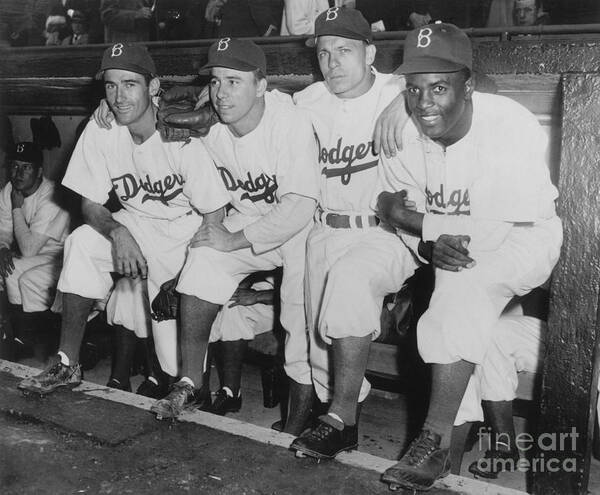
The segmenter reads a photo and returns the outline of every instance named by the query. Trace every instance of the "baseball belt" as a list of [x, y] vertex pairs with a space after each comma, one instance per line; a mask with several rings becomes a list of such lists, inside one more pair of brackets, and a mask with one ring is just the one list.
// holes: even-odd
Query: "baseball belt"
[[319, 220], [330, 227], [335, 228], [365, 228], [374, 227], [379, 224], [379, 219], [373, 215], [350, 215], [320, 212]]

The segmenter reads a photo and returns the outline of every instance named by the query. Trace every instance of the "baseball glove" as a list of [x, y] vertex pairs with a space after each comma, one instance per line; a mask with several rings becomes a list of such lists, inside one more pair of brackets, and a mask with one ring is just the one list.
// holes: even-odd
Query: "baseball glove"
[[159, 106], [157, 127], [164, 141], [186, 141], [193, 137], [207, 136], [211, 126], [218, 122], [218, 118], [209, 102], [207, 91], [203, 88], [188, 86], [171, 88], [162, 95]]
[[172, 319], [176, 319], [178, 311], [179, 295], [175, 290], [178, 279], [175, 278], [162, 284], [160, 290], [154, 299], [151, 304], [151, 318], [158, 322]]

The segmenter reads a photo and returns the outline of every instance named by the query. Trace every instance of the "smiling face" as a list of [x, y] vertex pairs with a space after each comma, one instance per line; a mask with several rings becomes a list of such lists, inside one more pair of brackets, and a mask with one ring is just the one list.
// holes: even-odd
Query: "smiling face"
[[341, 98], [353, 98], [368, 92], [373, 82], [374, 76], [370, 68], [374, 60], [376, 51], [375, 46], [360, 40], [349, 39], [336, 36], [319, 36], [317, 42], [317, 55], [321, 72], [330, 90], [337, 96]]
[[266, 79], [256, 77], [254, 73], [222, 67], [213, 67], [211, 71], [210, 90], [210, 99], [222, 123], [226, 124], [236, 135], [241, 136], [253, 130], [259, 122], [264, 108], [264, 94], [267, 86]]
[[407, 104], [417, 125], [426, 136], [447, 146], [453, 144], [465, 136], [470, 128], [472, 113], [472, 103], [471, 98], [473, 89], [472, 78], [466, 79], [463, 72], [454, 72], [452, 73], [438, 73], [410, 74], [406, 75], [407, 99]]
[[10, 166], [10, 179], [13, 189], [21, 192], [25, 196], [32, 194], [37, 190], [42, 180], [42, 166], [17, 160], [13, 160]]
[[157, 94], [160, 84], [157, 78], [152, 79], [148, 84], [144, 75], [121, 69], [107, 69], [103, 74], [106, 98], [118, 124], [137, 127], [145, 125], [154, 125], [154, 111], [151, 97]]

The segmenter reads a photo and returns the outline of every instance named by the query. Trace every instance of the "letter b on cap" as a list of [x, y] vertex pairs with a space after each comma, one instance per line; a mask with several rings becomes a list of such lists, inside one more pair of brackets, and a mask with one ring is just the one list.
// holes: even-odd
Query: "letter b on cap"
[[419, 32], [417, 39], [417, 47], [420, 48], [424, 48], [428, 47], [431, 43], [431, 36], [433, 32], [431, 28], [422, 28]]
[[229, 44], [231, 40], [231, 38], [227, 37], [219, 40], [217, 47], [217, 51], [224, 51], [228, 49], [229, 48]]
[[326, 18], [326, 22], [327, 21], [335, 20], [338, 16], [339, 7], [332, 7], [327, 10]]
[[17, 145], [16, 152], [20, 154], [24, 152], [25, 145], [22, 143], [20, 143]]
[[117, 44], [113, 45], [111, 52], [111, 57], [117, 57], [122, 55], [123, 51], [123, 44], [121, 43], [115, 43]]

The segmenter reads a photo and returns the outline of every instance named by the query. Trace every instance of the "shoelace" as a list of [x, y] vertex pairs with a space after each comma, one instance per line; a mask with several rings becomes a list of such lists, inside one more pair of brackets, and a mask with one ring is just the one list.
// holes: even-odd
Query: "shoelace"
[[325, 423], [321, 422], [316, 429], [312, 430], [309, 434], [309, 436], [318, 440], [321, 440], [328, 436], [334, 428], [331, 426]]
[[423, 462], [431, 453], [437, 449], [435, 442], [431, 437], [428, 436], [424, 438], [418, 438], [415, 442], [410, 448], [408, 454], [408, 462], [413, 465], [417, 465]]

